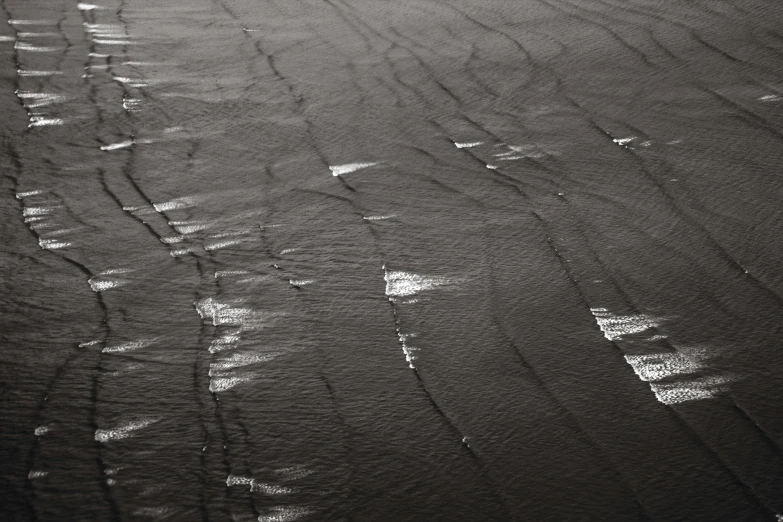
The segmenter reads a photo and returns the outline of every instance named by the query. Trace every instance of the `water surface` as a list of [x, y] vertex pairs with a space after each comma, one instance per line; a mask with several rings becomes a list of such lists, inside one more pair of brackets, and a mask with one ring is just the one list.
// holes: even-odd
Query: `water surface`
[[58, 0], [3, 0], [0, 21], [0, 235], [2, 240], [0, 490], [3, 520], [466, 521], [542, 520], [774, 521], [783, 515], [782, 328], [783, 6], [768, 0], [487, 0], [299, 0], [104, 0], [97, 4]]

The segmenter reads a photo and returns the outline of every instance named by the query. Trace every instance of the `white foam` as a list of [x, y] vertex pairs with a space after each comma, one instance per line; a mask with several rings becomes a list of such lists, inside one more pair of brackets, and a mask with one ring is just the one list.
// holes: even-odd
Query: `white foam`
[[244, 328], [256, 328], [264, 326], [269, 320], [285, 314], [278, 312], [262, 312], [248, 308], [234, 307], [226, 303], [222, 303], [210, 297], [200, 299], [194, 303], [194, 305], [201, 318], [211, 320], [213, 326], [241, 326]]
[[131, 45], [135, 45], [135, 42], [128, 40], [102, 39], [104, 38], [93, 38], [93, 42], [97, 44], [106, 45], [120, 45], [124, 46]]
[[17, 90], [16, 93], [17, 96], [22, 99], [39, 99], [52, 97], [57, 96], [53, 94], [29, 92]]
[[154, 209], [145, 205], [139, 206], [124, 206], [121, 208], [125, 211], [140, 214], [149, 214], [154, 212]]
[[470, 148], [478, 146], [483, 144], [484, 143], [480, 141], [478, 142], [454, 142], [455, 146], [460, 149], [465, 148]]
[[272, 360], [279, 356], [283, 352], [256, 353], [252, 352], [233, 353], [226, 357], [224, 357], [218, 361], [210, 364], [210, 377], [213, 373], [218, 376], [218, 372], [224, 372], [232, 369], [251, 365]]
[[269, 496], [274, 496], [291, 494], [297, 491], [293, 488], [272, 484], [253, 481], [250, 486], [251, 491], [256, 492], [261, 492]]
[[268, 513], [260, 515], [257, 520], [260, 522], [290, 522], [301, 518], [311, 514], [313, 512], [310, 508], [306, 508], [297, 506], [276, 506], [268, 509]]
[[39, 217], [48, 215], [52, 213], [55, 209], [60, 207], [54, 206], [25, 206], [22, 211], [23, 217], [28, 217], [35, 216]]
[[17, 70], [18, 74], [23, 77], [43, 77], [57, 75], [62, 75], [63, 73], [62, 71], [44, 70]]
[[705, 367], [706, 361], [714, 352], [705, 347], [683, 347], [674, 352], [666, 352], [638, 355], [626, 355], [625, 358], [641, 380], [649, 382], [693, 373]]
[[91, 10], [102, 9], [102, 7], [94, 4], [84, 3], [78, 3], [76, 7], [80, 10], [89, 11]]
[[0, 42], [12, 42], [16, 41], [16, 38], [11, 36], [0, 36]]
[[104, 347], [102, 351], [104, 353], [118, 353], [132, 351], [139, 349], [144, 348], [151, 345], [155, 343], [159, 339], [144, 339], [140, 340], [116, 344]]
[[130, 140], [126, 140], [119, 142], [101, 146], [100, 149], [104, 151], [109, 151], [126, 148], [133, 146], [135, 144], [135, 140], [131, 139]]
[[248, 485], [248, 486], [252, 483], [254, 479], [250, 477], [239, 476], [231, 474], [226, 478], [226, 485], [230, 487], [230, 486], [241, 485]]
[[211, 226], [211, 223], [200, 221], [171, 221], [167, 224], [174, 227], [176, 231], [182, 234], [189, 234], [206, 229]]
[[42, 249], [46, 249], [51, 250], [65, 248], [72, 245], [72, 243], [60, 240], [54, 239], [47, 239], [39, 238], [39, 245]]
[[213, 354], [219, 352], [236, 348], [238, 346], [240, 339], [239, 333], [241, 330], [231, 333], [222, 335], [222, 336], [212, 340], [209, 347], [208, 351]]
[[53, 96], [36, 100], [31, 102], [25, 102], [24, 105], [29, 109], [34, 109], [51, 105], [56, 103], [60, 103], [68, 99], [64, 96]]
[[121, 83], [126, 84], [132, 87], [140, 88], [144, 87], [149, 86], [148, 82], [142, 79], [125, 77], [119, 76], [114, 76], [113, 79]]
[[414, 295], [421, 291], [427, 290], [450, 283], [450, 281], [443, 277], [429, 276], [421, 275], [409, 272], [385, 270], [384, 278], [386, 282], [386, 295], [390, 297], [404, 297]]
[[90, 33], [97, 33], [104, 32], [104, 34], [118, 35], [123, 36], [125, 35], [125, 26], [121, 24], [104, 24], [98, 23], [94, 24], [85, 22], [83, 25], [86, 31]]
[[287, 254], [292, 253], [298, 250], [299, 249], [293, 248], [289, 248], [281, 251], [280, 250], [280, 255], [283, 255]]
[[33, 52], [48, 52], [61, 51], [64, 50], [58, 47], [44, 46], [38, 46], [30, 44], [25, 42], [17, 41], [14, 46], [14, 48], [20, 51]]
[[[156, 211], [161, 212], [180, 209], [189, 208], [203, 200], [203, 197], [191, 196], [186, 196], [184, 197], [176, 198], [166, 202], [154, 204], [153, 205]], [[182, 234], [183, 233], [178, 229]]]
[[27, 223], [33, 223], [28, 225], [31, 230], [37, 231], [41, 229], [48, 229], [57, 226], [56, 223], [51, 222], [46, 220], [46, 216], [35, 216], [33, 217], [29, 217], [24, 220]]
[[232, 276], [239, 275], [245, 275], [250, 272], [246, 270], [217, 270], [214, 274], [215, 279], [222, 277]]
[[186, 246], [188, 247], [178, 248], [174, 249], [169, 252], [172, 257], [176, 257], [186, 255], [190, 253], [198, 250], [197, 247], [193, 246]]
[[150, 417], [136, 420], [127, 421], [113, 428], [107, 429], [99, 429], [95, 431], [95, 440], [101, 442], [107, 442], [113, 440], [119, 440], [131, 437], [134, 431], [141, 429], [160, 421], [161, 419], [157, 417]]
[[378, 165], [378, 162], [366, 162], [362, 163], [359, 162], [355, 163], [344, 164], [342, 165], [328, 166], [334, 176], [338, 176], [354, 172], [358, 170]]
[[409, 365], [410, 369], [415, 369], [413, 362], [416, 358], [415, 352], [419, 349], [415, 348], [408, 345], [407, 340], [416, 336], [416, 334], [403, 334], [398, 328], [397, 332], [398, 338], [400, 342], [402, 350]]
[[57, 118], [49, 118], [37, 116], [33, 116], [28, 126], [31, 127], [54, 126], [64, 125], [64, 120]]
[[132, 112], [141, 110], [141, 100], [135, 98], [125, 97], [122, 102], [123, 108], [127, 111]]
[[366, 220], [372, 221], [377, 220], [384, 220], [396, 217], [398, 215], [394, 214], [387, 214], [389, 215], [384, 215], [364, 216], [363, 219]]
[[212, 393], [217, 393], [226, 391], [232, 389], [238, 385], [252, 380], [252, 376], [246, 375], [239, 376], [235, 375], [230, 376], [212, 377], [211, 379], [209, 388]]
[[33, 479], [42, 478], [48, 475], [48, 472], [44, 471], [30, 471], [28, 474], [28, 479], [33, 480]]
[[45, 192], [42, 190], [32, 190], [34, 191], [19, 192], [15, 195], [17, 199], [21, 199], [32, 196], [43, 194]]
[[121, 279], [106, 279], [101, 276], [95, 276], [87, 280], [93, 291], [100, 292], [108, 290], [113, 288], [117, 288], [123, 286], [129, 282]]
[[118, 268], [116, 269], [108, 269], [103, 271], [98, 274], [102, 276], [120, 274], [130, 273], [134, 271], [134, 269], [126, 268]]
[[36, 108], [62, 102], [67, 100], [66, 96], [58, 94], [49, 93], [33, 92], [17, 90], [16, 95], [23, 100], [26, 107], [29, 108]]
[[621, 146], [624, 146], [632, 141], [637, 138], [634, 136], [630, 136], [632, 137], [622, 138], [617, 138], [613, 139], [613, 142]]
[[303, 279], [299, 280], [289, 279], [289, 283], [293, 286], [302, 286], [311, 284], [316, 282], [316, 280], [312, 279]]
[[764, 95], [759, 98], [760, 101], [765, 102], [774, 102], [783, 101], [783, 96], [779, 95]]
[[249, 486], [250, 491], [254, 492], [259, 491], [267, 495], [280, 495], [289, 494], [296, 491], [292, 488], [272, 484], [257, 482], [254, 478], [234, 475], [229, 475], [226, 480], [227, 486]]
[[165, 244], [170, 244], [179, 243], [185, 240], [185, 236], [179, 236], [165, 237], [161, 237], [159, 240]]
[[13, 19], [9, 19], [7, 23], [11, 25], [57, 25], [58, 22], [55, 20], [46, 20], [42, 19], [36, 20]]
[[251, 228], [247, 228], [245, 229], [228, 231], [214, 234], [212, 234], [208, 237], [211, 239], [214, 239], [232, 237], [243, 236], [249, 234], [254, 230]]
[[57, 33], [51, 32], [19, 32], [16, 37], [23, 38], [27, 38], [48, 37], [56, 37], [61, 36]]
[[643, 314], [621, 315], [615, 315], [609, 312], [604, 308], [590, 308], [598, 325], [604, 335], [608, 340], [613, 341], [620, 339], [622, 336], [640, 333], [652, 328], [658, 327], [666, 318], [660, 317], [656, 317]]
[[233, 246], [246, 242], [249, 239], [245, 238], [243, 239], [226, 239], [221, 241], [213, 242], [204, 245], [204, 249], [208, 251], [216, 250]]
[[684, 381], [651, 383], [650, 386], [659, 401], [664, 404], [675, 404], [688, 401], [710, 399], [728, 390], [728, 384], [734, 380], [731, 376], [710, 376], [697, 379]]

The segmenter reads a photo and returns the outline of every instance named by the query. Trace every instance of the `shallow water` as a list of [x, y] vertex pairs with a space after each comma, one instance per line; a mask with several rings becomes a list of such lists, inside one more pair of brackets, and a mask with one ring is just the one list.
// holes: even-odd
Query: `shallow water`
[[775, 521], [783, 518], [782, 314], [783, 5], [766, 0], [488, 0], [387, 1], [107, 0], [98, 4], [46, 0], [3, 0], [0, 24], [0, 180], [2, 400], [0, 496], [4, 520], [450, 521], [527, 520]]

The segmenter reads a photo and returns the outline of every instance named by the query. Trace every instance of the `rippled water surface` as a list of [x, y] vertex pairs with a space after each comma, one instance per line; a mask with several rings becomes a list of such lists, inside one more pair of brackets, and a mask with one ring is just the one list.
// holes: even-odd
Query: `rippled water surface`
[[0, 505], [3, 520], [352, 521], [783, 521], [783, 270], [783, 4], [770, 0], [260, 0], [2, 0], [0, 16], [0, 214], [1, 318]]

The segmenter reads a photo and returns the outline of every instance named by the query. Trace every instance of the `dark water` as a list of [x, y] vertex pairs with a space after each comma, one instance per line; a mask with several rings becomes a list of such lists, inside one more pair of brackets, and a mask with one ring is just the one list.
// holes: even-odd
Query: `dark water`
[[770, 0], [298, 0], [105, 0], [98, 5], [56, 0], [3, 0], [0, 24], [0, 217], [2, 401], [0, 499], [3, 520], [418, 521], [771, 521], [783, 519], [783, 270], [783, 4]]

